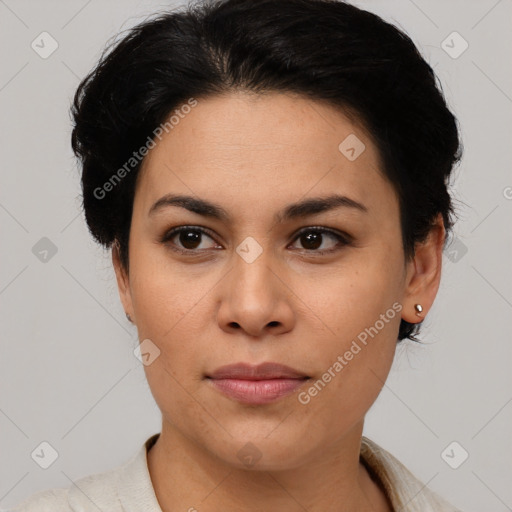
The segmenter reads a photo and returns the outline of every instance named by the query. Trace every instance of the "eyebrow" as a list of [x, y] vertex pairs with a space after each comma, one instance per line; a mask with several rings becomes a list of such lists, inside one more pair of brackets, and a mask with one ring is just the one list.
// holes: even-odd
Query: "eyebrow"
[[[344, 195], [333, 194], [326, 197], [321, 197], [311, 198], [288, 205], [280, 212], [275, 215], [275, 221], [279, 223], [285, 221], [310, 216], [342, 207], [354, 209], [365, 213], [369, 212], [366, 206]], [[200, 215], [226, 222], [230, 221], [230, 216], [226, 210], [219, 205], [212, 202], [186, 195], [178, 195], [168, 194], [156, 201], [150, 209], [148, 215], [150, 216], [163, 209], [170, 206], [175, 206], [183, 208]]]

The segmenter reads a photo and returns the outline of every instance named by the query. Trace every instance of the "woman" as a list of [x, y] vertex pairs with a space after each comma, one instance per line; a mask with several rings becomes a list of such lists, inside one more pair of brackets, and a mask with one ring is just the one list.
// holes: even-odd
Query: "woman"
[[408, 36], [375, 15], [341, 2], [328, 0], [221, 0], [162, 15], [140, 24], [119, 41], [78, 88], [73, 108], [73, 148], [82, 165], [83, 204], [89, 229], [96, 240], [111, 250], [121, 300], [128, 318], [138, 329], [141, 357], [151, 391], [162, 414], [162, 426], [124, 466], [82, 479], [68, 488], [37, 493], [18, 507], [22, 511], [142, 510], [146, 512], [243, 510], [248, 511], [456, 511], [411, 474], [396, 458], [362, 435], [364, 418], [385, 383], [398, 341], [415, 338], [439, 288], [443, 245], [454, 221], [447, 181], [461, 154], [457, 124], [436, 84], [435, 76]]

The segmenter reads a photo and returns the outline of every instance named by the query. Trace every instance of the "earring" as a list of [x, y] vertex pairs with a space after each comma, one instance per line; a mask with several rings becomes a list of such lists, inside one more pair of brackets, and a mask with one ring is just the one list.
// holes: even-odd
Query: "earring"
[[415, 304], [414, 307], [416, 311], [416, 315], [421, 317], [422, 316], [423, 306], [422, 308], [421, 304]]
[[128, 320], [128, 321], [132, 322], [131, 316], [127, 313], [126, 312], [126, 317]]

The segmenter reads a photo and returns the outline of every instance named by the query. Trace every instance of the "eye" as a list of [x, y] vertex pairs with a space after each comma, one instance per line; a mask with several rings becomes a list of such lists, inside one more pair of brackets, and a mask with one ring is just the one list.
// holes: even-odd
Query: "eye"
[[[169, 246], [173, 250], [184, 253], [189, 252], [193, 252], [197, 250], [205, 250], [218, 248], [220, 247], [213, 239], [204, 228], [196, 226], [180, 226], [169, 231], [165, 234], [161, 241]], [[213, 244], [205, 246], [205, 238], [209, 239]]]
[[[320, 227], [311, 227], [303, 229], [299, 232], [294, 240], [301, 243], [305, 251], [310, 251], [318, 254], [331, 253], [340, 249], [344, 246], [350, 244], [350, 238], [348, 235], [339, 233], [332, 230]], [[325, 242], [330, 239], [331, 243]]]
[[[160, 241], [176, 252], [190, 254], [197, 253], [211, 249], [219, 249], [223, 248], [214, 239], [207, 229], [199, 226], [180, 226], [170, 230], [164, 234]], [[295, 237], [293, 241], [300, 242], [303, 248], [303, 252], [310, 252], [318, 255], [335, 252], [344, 246], [350, 244], [352, 239], [349, 235], [340, 233], [326, 228], [314, 226], [302, 229]], [[302, 250], [295, 246], [294, 250]]]

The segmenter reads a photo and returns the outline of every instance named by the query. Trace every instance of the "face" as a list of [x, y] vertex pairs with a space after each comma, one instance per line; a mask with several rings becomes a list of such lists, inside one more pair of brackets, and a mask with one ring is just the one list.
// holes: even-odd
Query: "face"
[[[163, 434], [175, 435], [232, 466], [242, 467], [244, 451], [255, 450], [261, 468], [278, 469], [297, 467], [329, 452], [346, 436], [361, 427], [365, 415], [382, 388], [393, 360], [403, 304], [413, 269], [403, 260], [398, 201], [394, 188], [381, 174], [378, 151], [364, 130], [332, 107], [303, 97], [273, 93], [265, 96], [234, 93], [197, 100], [197, 105], [160, 139], [146, 157], [136, 186], [129, 246], [129, 274], [123, 273], [118, 260], [114, 259], [123, 304], [137, 326], [140, 341], [145, 340], [152, 362], [144, 367], [151, 391], [163, 415]], [[256, 367], [264, 362], [287, 366], [288, 371], [278, 366]], [[223, 366], [242, 365], [218, 372]]]

